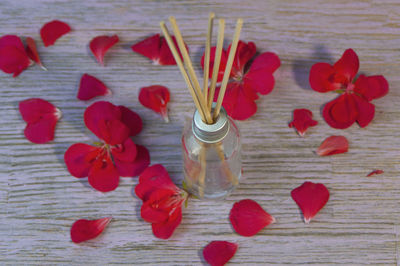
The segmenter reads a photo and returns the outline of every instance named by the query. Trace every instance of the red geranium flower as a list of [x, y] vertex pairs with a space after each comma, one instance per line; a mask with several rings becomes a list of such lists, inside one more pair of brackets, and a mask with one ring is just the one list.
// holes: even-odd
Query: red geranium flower
[[[252, 42], [247, 43], [239, 41], [230, 76], [232, 80], [228, 84], [223, 102], [223, 106], [231, 117], [238, 120], [244, 120], [252, 116], [257, 110], [257, 106], [255, 102], [258, 98], [258, 93], [265, 95], [269, 94], [273, 89], [275, 82], [273, 74], [280, 66], [280, 59], [276, 54], [269, 52], [263, 53], [254, 58], [256, 53], [256, 45]], [[227, 52], [223, 51], [222, 54], [218, 78], [221, 82], [230, 48], [229, 45]], [[210, 75], [212, 75], [212, 69], [215, 56], [215, 47], [213, 47], [210, 56]], [[214, 101], [217, 99], [219, 88], [217, 88]], [[204, 69], [204, 54], [202, 60], [202, 66]], [[249, 62], [254, 59], [251, 64]]]
[[139, 177], [139, 182], [135, 189], [135, 193], [143, 202], [141, 209], [141, 217], [146, 221], [152, 224], [152, 231], [155, 236], [162, 239], [168, 239], [181, 222], [182, 216], [182, 204], [187, 200], [188, 195], [185, 191], [180, 189], [172, 182], [166, 169], [161, 164], [156, 164], [146, 169]]
[[0, 69], [4, 72], [8, 74], [13, 74], [13, 77], [16, 77], [29, 66], [32, 62], [29, 57], [21, 40], [18, 36], [14, 35], [6, 35], [0, 38]]
[[87, 108], [84, 114], [85, 125], [102, 141], [97, 147], [82, 143], [73, 144], [66, 152], [64, 156], [65, 162], [70, 173], [74, 176], [78, 178], [88, 177], [89, 184], [97, 190], [104, 192], [113, 191], [118, 185], [120, 176], [125, 177], [130, 177], [139, 175], [150, 163], [149, 153], [145, 147], [135, 144], [130, 137], [138, 134], [142, 128], [142, 121], [139, 115], [123, 106], [116, 106], [108, 102], [102, 101], [93, 104]]
[[309, 78], [311, 88], [316, 91], [321, 92], [335, 91], [341, 94], [339, 97], [326, 104], [323, 109], [323, 116], [326, 122], [333, 128], [344, 129], [350, 127], [354, 122], [358, 123], [361, 128], [365, 127], [372, 121], [375, 111], [375, 106], [370, 102], [374, 99], [382, 97], [388, 93], [389, 85], [385, 78], [381, 75], [375, 76], [370, 76], [360, 75], [356, 80], [355, 77], [359, 69], [359, 60], [357, 54], [351, 49], [347, 49], [339, 60], [333, 66], [327, 63], [317, 63], [312, 66]]

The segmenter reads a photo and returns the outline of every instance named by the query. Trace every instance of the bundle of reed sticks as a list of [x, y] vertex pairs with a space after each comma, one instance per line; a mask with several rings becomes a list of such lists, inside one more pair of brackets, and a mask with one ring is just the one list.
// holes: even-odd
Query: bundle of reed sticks
[[215, 17], [214, 13], [210, 13], [209, 18], [205, 54], [204, 67], [203, 90], [201, 87], [196, 75], [190, 58], [182, 37], [181, 33], [174, 17], [172, 16], [169, 18], [178, 46], [183, 58], [183, 63], [164, 21], [160, 22], [160, 26], [164, 36], [178, 66], [194, 101], [196, 107], [204, 122], [208, 124], [213, 124], [216, 119], [219, 115], [232, 67], [237, 48], [243, 21], [242, 19], [238, 19], [228, 58], [215, 108], [212, 110], [212, 104], [214, 97], [221, 58], [224, 38], [225, 20], [219, 18], [219, 25], [216, 52], [213, 67], [213, 71], [211, 79], [210, 88], [208, 82], [209, 74], [210, 56], [213, 22]]

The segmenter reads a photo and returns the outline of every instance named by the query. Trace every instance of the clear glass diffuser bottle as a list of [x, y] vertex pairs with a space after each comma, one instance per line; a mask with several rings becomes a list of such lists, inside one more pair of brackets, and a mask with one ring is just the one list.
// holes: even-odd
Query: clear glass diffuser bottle
[[214, 124], [207, 124], [202, 121], [200, 114], [196, 111], [191, 121], [185, 125], [182, 137], [182, 146], [185, 182], [189, 192], [201, 199], [221, 199], [225, 197], [237, 187], [241, 176], [241, 146], [239, 130], [231, 118], [227, 116], [226, 112], [222, 107], [220, 113]]

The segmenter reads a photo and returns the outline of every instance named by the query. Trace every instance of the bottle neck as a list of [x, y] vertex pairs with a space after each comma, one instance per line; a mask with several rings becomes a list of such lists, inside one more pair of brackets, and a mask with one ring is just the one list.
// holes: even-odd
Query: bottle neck
[[198, 111], [196, 110], [193, 116], [192, 127], [192, 131], [195, 137], [202, 142], [210, 144], [219, 142], [224, 139], [228, 132], [230, 127], [230, 123], [228, 117], [224, 108], [221, 108], [219, 115], [213, 124], [208, 124], [203, 121]]

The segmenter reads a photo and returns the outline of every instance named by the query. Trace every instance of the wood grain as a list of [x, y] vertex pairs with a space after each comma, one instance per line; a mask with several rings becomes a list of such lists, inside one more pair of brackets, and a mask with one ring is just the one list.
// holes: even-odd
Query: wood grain
[[[397, 265], [399, 256], [400, 206], [399, 152], [400, 148], [400, 91], [400, 2], [394, 0], [328, 1], [316, 0], [294, 1], [237, 1], [194, 0], [174, 1], [98, 1], [2, 0], [0, 4], [0, 34], [16, 34], [39, 39], [39, 29], [44, 23], [53, 19], [64, 20], [72, 26], [73, 32], [59, 39], [55, 46], [45, 48], [39, 40], [38, 47], [43, 62], [50, 71], [44, 72], [38, 67], [32, 67], [15, 79], [0, 72], [0, 150], [0, 262], [4, 265], [30, 264], [43, 265], [65, 264], [80, 265], [132, 264], [143, 265], [202, 265], [201, 250], [211, 240], [225, 240], [237, 242], [240, 248], [230, 263], [246, 265], [292, 264]], [[137, 179], [124, 178], [116, 191], [104, 194], [92, 190], [86, 183], [71, 176], [66, 169], [63, 160], [64, 151], [75, 141], [90, 142], [95, 139], [85, 128], [82, 117], [84, 110], [91, 102], [76, 101], [78, 80], [83, 73], [92, 74], [104, 81], [113, 90], [113, 96], [103, 99], [127, 106], [138, 112], [144, 119], [144, 131], [134, 140], [149, 147], [153, 163], [163, 163], [178, 184], [182, 178], [182, 165], [180, 149], [180, 135], [184, 123], [194, 109], [192, 101], [176, 66], [154, 66], [146, 58], [131, 52], [130, 45], [159, 30], [159, 21], [172, 15], [176, 17], [185, 40], [188, 44], [197, 75], [201, 76], [199, 63], [204, 47], [208, 14], [212, 11], [227, 19], [226, 36], [232, 36], [236, 19], [241, 16], [245, 21], [241, 39], [256, 42], [259, 51], [274, 51], [280, 56], [283, 64], [276, 75], [276, 85], [272, 94], [259, 98], [257, 114], [247, 121], [238, 123], [243, 136], [244, 177], [238, 189], [227, 200], [220, 202], [192, 200], [184, 211], [182, 224], [169, 241], [159, 240], [152, 235], [150, 226], [139, 217], [140, 201], [131, 194]], [[390, 92], [386, 97], [375, 101], [376, 113], [374, 121], [364, 130], [355, 125], [346, 130], [331, 129], [320, 116], [320, 107], [336, 95], [311, 92], [308, 83], [308, 73], [312, 64], [319, 61], [334, 62], [350, 46], [360, 55], [360, 71], [367, 74], [382, 74], [389, 80]], [[43, 145], [30, 144], [23, 136], [24, 124], [18, 112], [18, 102], [29, 97], [43, 97], [62, 109], [63, 117], [57, 127], [55, 142]], [[252, 238], [241, 237], [233, 232], [228, 220], [228, 214], [233, 203], [244, 198], [254, 199], [277, 219], [277, 223]], [[298, 208], [290, 197], [290, 191], [306, 180], [325, 183], [332, 194], [327, 205], [309, 225], [303, 224]], [[139, 87], [162, 83], [171, 89], [170, 124], [165, 124], [160, 117], [140, 105], [137, 100]], [[114, 217], [106, 232], [96, 240], [77, 245], [70, 242], [69, 229], [74, 220], [81, 218], [98, 218], [106, 216]], [[91, 38], [101, 34], [118, 34], [121, 41], [106, 57], [106, 67], [99, 66], [89, 52], [87, 46]], [[322, 140], [332, 134], [347, 136], [350, 143], [349, 154], [319, 158], [313, 153]], [[310, 108], [320, 125], [311, 129], [303, 139], [287, 126], [294, 108]], [[384, 174], [365, 178], [372, 169], [384, 169]]]

